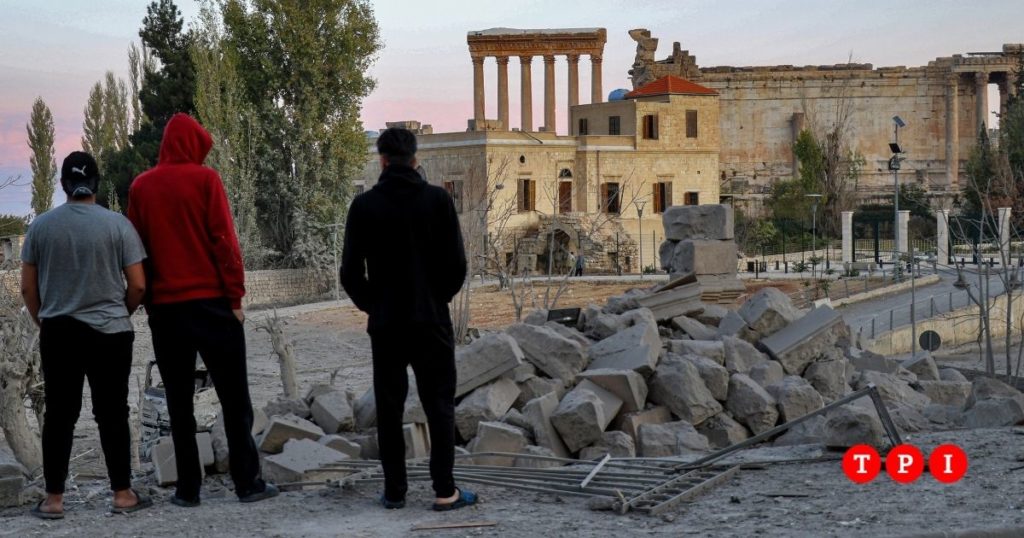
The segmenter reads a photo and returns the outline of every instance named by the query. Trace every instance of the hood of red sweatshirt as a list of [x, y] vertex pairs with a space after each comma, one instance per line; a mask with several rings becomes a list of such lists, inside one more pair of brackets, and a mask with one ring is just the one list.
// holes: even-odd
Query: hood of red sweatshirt
[[202, 164], [213, 145], [213, 140], [211, 136], [194, 118], [184, 113], [177, 113], [170, 119], [165, 128], [160, 148], [158, 164]]

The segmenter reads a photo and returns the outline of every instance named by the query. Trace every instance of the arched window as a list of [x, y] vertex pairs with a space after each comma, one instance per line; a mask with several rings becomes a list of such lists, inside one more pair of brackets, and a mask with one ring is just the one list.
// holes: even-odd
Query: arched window
[[568, 168], [564, 168], [560, 170], [559, 175], [558, 174], [559, 179], [569, 179], [573, 178], [572, 173]]

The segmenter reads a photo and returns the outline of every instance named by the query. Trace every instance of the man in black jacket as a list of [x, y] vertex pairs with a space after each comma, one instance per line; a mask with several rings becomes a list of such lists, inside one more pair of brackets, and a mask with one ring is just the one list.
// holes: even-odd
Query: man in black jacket
[[436, 497], [434, 510], [449, 510], [476, 503], [477, 497], [473, 492], [455, 487], [453, 475], [455, 430], [454, 407], [456, 376], [452, 326], [448, 304], [466, 281], [467, 263], [457, 214], [451, 196], [442, 188], [429, 185], [416, 170], [416, 137], [409, 130], [392, 128], [384, 131], [376, 141], [383, 171], [376, 186], [355, 198], [348, 213], [341, 271], [341, 283], [356, 306], [369, 315], [368, 328], [372, 346], [379, 452], [385, 476], [385, 490], [380, 501], [385, 508], [403, 508], [407, 489], [404, 439], [402, 422], [408, 389], [407, 366], [412, 365], [419, 394], [428, 420], [431, 446], [430, 470]]

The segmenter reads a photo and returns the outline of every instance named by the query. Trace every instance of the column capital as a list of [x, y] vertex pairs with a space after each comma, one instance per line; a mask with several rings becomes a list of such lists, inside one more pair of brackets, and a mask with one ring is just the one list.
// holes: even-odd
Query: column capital
[[472, 56], [471, 59], [473, 64], [483, 64], [486, 57], [484, 56]]
[[553, 64], [555, 61], [555, 56], [553, 55], [543, 55], [543, 60], [545, 64]]
[[601, 63], [603, 59], [601, 55], [591, 54], [590, 57], [591, 62], [600, 64]]
[[520, 63], [522, 64], [526, 64], [528, 65], [532, 63], [533, 56], [523, 55], [519, 57]]
[[509, 57], [507, 56], [498, 56], [497, 55], [496, 60], [499, 65], [507, 65], [509, 62]]
[[567, 54], [567, 58], [569, 63], [578, 63], [580, 58], [580, 54], [572, 53], [571, 54]]
[[960, 74], [956, 72], [951, 72], [946, 75], [946, 82], [951, 85], [958, 85], [960, 80]]
[[979, 84], [988, 84], [990, 74], [986, 71], [979, 71], [974, 73], [976, 82]]

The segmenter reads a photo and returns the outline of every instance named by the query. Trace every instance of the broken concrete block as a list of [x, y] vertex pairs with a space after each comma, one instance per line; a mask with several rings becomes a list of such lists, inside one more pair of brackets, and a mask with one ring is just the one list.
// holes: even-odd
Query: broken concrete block
[[855, 387], [859, 389], [866, 387], [868, 383], [874, 383], [878, 390], [879, 394], [886, 403], [900, 403], [921, 409], [932, 403], [928, 396], [914, 390], [906, 383], [895, 376], [872, 371], [863, 371]]
[[964, 413], [964, 425], [968, 428], [992, 428], [1012, 426], [1024, 423], [1024, 409], [1019, 400], [1011, 397], [995, 397], [978, 401]]
[[668, 241], [679, 241], [690, 239], [728, 240], [733, 239], [734, 217], [732, 208], [724, 204], [708, 204], [693, 206], [673, 206], [666, 209], [662, 215], [665, 236]]
[[[230, 471], [229, 450], [223, 416], [222, 414], [218, 419], [210, 433], [214, 460], [213, 468], [216, 473], [226, 473]], [[253, 409], [253, 424], [251, 432], [255, 440], [265, 430], [269, 421], [263, 411], [258, 409]]]
[[203, 467], [213, 467], [215, 464], [215, 457], [212, 444], [212, 438], [210, 432], [204, 432], [197, 432], [196, 439], [200, 462]]
[[952, 406], [937, 404], [932, 404], [925, 407], [921, 413], [928, 421], [934, 424], [948, 428], [959, 428], [963, 426], [964, 421], [963, 406]]
[[610, 314], [617, 315], [640, 308], [637, 299], [647, 294], [643, 290], [631, 289], [620, 295], [611, 297], [607, 299], [603, 312]]
[[350, 456], [309, 439], [290, 439], [284, 446], [281, 453], [265, 457], [262, 465], [263, 477], [269, 481], [279, 483], [300, 482], [306, 478], [306, 473], [319, 470], [323, 466], [348, 460]]
[[532, 377], [537, 376], [537, 369], [533, 364], [527, 361], [525, 361], [511, 371], [507, 372], [500, 377], [510, 379], [517, 383], [521, 383]]
[[576, 452], [598, 440], [609, 424], [615, 418], [623, 402], [613, 394], [589, 381], [585, 380], [563, 398], [550, 420], [570, 452]]
[[526, 433], [528, 438], [532, 439], [534, 435], [533, 432], [533, 426], [520, 411], [513, 408], [507, 411], [500, 419], [501, 422], [523, 429]]
[[269, 418], [262, 409], [253, 409], [253, 418], [252, 435], [255, 437], [263, 432], [269, 424]]
[[763, 387], [779, 382], [785, 377], [785, 373], [780, 363], [772, 360], [768, 360], [754, 365], [751, 369], [748, 375], [756, 382]]
[[[523, 432], [518, 428], [498, 422], [480, 422], [474, 438], [468, 447], [469, 451], [474, 454], [495, 452], [506, 453], [518, 453], [524, 451], [529, 444]], [[515, 457], [497, 456], [482, 456], [472, 458], [477, 465], [488, 465], [511, 466], [515, 463]]]
[[483, 386], [476, 389], [459, 403], [455, 410], [455, 423], [458, 431], [463, 439], [471, 439], [477, 430], [477, 425], [483, 421], [496, 421], [510, 409], [520, 393], [520, 389], [513, 381], [503, 378], [488, 385]]
[[886, 404], [892, 421], [900, 431], [910, 433], [928, 430], [931, 426], [931, 421], [924, 416], [921, 411], [923, 408], [917, 408], [901, 403]]
[[864, 350], [856, 350], [859, 352], [850, 354], [849, 360], [855, 369], [859, 371], [867, 370], [871, 370], [889, 374], [896, 374], [900, 368], [900, 364], [897, 360], [890, 359], [876, 353]]
[[261, 451], [273, 454], [281, 452], [285, 443], [290, 439], [308, 439], [317, 440], [325, 434], [321, 428], [311, 422], [293, 415], [273, 417], [258, 443], [258, 447]]
[[940, 380], [945, 381], [949, 381], [970, 382], [962, 373], [957, 370], [953, 368], [943, 368], [939, 370]]
[[[746, 322], [736, 311], [728, 310], [717, 326], [717, 333], [719, 337], [724, 336], [735, 336], [748, 340], [751, 338], [757, 339], [758, 335], [747, 326]], [[750, 338], [746, 337], [747, 334], [751, 335]]]
[[406, 454], [406, 459], [414, 459], [425, 458], [430, 455], [430, 444], [429, 429], [427, 424], [412, 423], [414, 424], [403, 424], [403, 433], [405, 442]]
[[547, 321], [549, 311], [546, 309], [536, 309], [527, 314], [523, 319], [523, 323], [536, 326], [544, 325]]
[[322, 384], [313, 384], [307, 392], [304, 401], [311, 406], [316, 397], [327, 393], [339, 390], [330, 385]]
[[737, 312], [750, 328], [764, 337], [771, 335], [775, 333], [801, 317], [799, 311], [793, 306], [789, 297], [776, 288], [769, 287], [760, 289], [742, 304]]
[[728, 447], [732, 445], [743, 441], [750, 437], [750, 434], [746, 427], [734, 420], [731, 416], [726, 413], [721, 413], [704, 421], [697, 427], [697, 431], [706, 437], [712, 448], [719, 449]]
[[729, 393], [726, 407], [737, 421], [745, 425], [755, 434], [760, 434], [774, 427], [779, 417], [775, 399], [763, 388], [744, 374], [732, 374], [729, 386]]
[[[761, 344], [768, 352], [770, 356], [781, 363], [789, 375], [801, 375], [807, 366], [828, 350], [835, 348], [836, 343], [843, 335], [848, 333], [848, 327], [843, 323], [841, 315], [827, 306], [820, 306], [812, 310], [808, 314], [777, 329], [769, 336], [762, 339]], [[776, 319], [785, 319], [781, 315]]]
[[639, 297], [635, 300], [640, 307], [649, 309], [657, 321], [666, 321], [689, 314], [695, 314], [703, 310], [703, 304], [701, 300], [701, 285], [695, 281], [689, 284], [679, 285], [666, 290]]
[[725, 367], [714, 361], [705, 357], [693, 355], [685, 355], [681, 358], [691, 362], [696, 366], [701, 377], [705, 385], [716, 400], [723, 401], [727, 400], [730, 375], [729, 371]]
[[683, 275], [694, 274], [699, 276], [704, 275], [735, 275], [737, 270], [738, 248], [735, 242], [727, 241], [687, 239], [680, 241], [665, 251], [666, 256], [661, 259], [662, 267], [672, 275]]
[[816, 362], [809, 365], [804, 373], [804, 377], [824, 399], [827, 403], [845, 396], [849, 391], [847, 381], [847, 369], [848, 361], [844, 359], [833, 359]]
[[874, 410], [870, 410], [857, 405], [846, 405], [830, 412], [823, 428], [824, 443], [829, 447], [838, 448], [848, 448], [860, 444], [865, 444], [877, 447], [883, 447], [883, 427]]
[[788, 422], [794, 420], [824, 407], [824, 402], [822, 397], [808, 381], [798, 376], [788, 376], [780, 382], [765, 387], [766, 391], [776, 400], [778, 409], [780, 413], [782, 422]]
[[917, 385], [923, 393], [927, 395], [934, 404], [939, 404], [949, 406], [953, 406], [963, 409], [970, 395], [972, 388], [972, 383], [965, 381], [927, 381], [923, 380], [917, 382]]
[[584, 335], [592, 340], [599, 341], [609, 337], [625, 329], [622, 319], [616, 315], [604, 313], [599, 310], [595, 312], [587, 314], [584, 330]]
[[17, 461], [13, 454], [4, 448], [0, 448], [0, 508], [5, 507], [12, 507], [20, 504], [20, 495], [25, 486], [25, 481], [27, 473], [23, 466]]
[[340, 391], [327, 391], [315, 397], [310, 409], [314, 421], [327, 433], [336, 433], [342, 431], [351, 431], [354, 426], [354, 413], [345, 394]]
[[474, 389], [491, 381], [516, 368], [524, 359], [523, 353], [515, 339], [506, 334], [496, 334], [492, 333], [483, 335], [468, 346], [458, 349], [456, 353], [456, 374], [457, 378], [456, 397], [469, 393]]
[[623, 369], [634, 370], [644, 376], [648, 376], [654, 370], [661, 352], [662, 343], [656, 324], [650, 323], [642, 323], [633, 326], [594, 344], [589, 351], [591, 369]]
[[194, 394], [193, 401], [193, 409], [197, 432], [213, 430], [212, 429], [222, 411], [219, 398], [216, 392], [212, 387], [200, 390]]
[[523, 408], [523, 417], [529, 424], [534, 436], [536, 444], [549, 450], [558, 457], [569, 457], [570, 453], [551, 421], [551, 416], [557, 409], [559, 405], [559, 397], [554, 393], [549, 393], [529, 401]]
[[722, 306], [714, 304], [706, 304], [703, 311], [695, 315], [696, 320], [708, 326], [717, 328], [723, 319], [725, 318], [729, 311], [728, 309]]
[[330, 434], [320, 438], [318, 442], [323, 445], [347, 455], [350, 459], [361, 459], [362, 447], [360, 444], [350, 440], [340, 435], [334, 434]]
[[372, 385], [362, 396], [352, 401], [355, 427], [357, 431], [363, 431], [375, 427], [377, 417], [375, 395]]
[[579, 374], [578, 379], [587, 379], [617, 396], [623, 402], [621, 412], [631, 412], [643, 409], [648, 396], [648, 388], [643, 376], [632, 370], [598, 369], [590, 369]]
[[917, 375], [918, 380], [927, 381], [938, 381], [940, 378], [937, 366], [933, 358], [929, 354], [917, 357], [902, 362], [901, 366]]
[[267, 403], [263, 410], [268, 417], [291, 415], [304, 419], [310, 418], [310, 409], [308, 404], [302, 399], [287, 399], [280, 396], [275, 399]]
[[636, 447], [633, 438], [627, 433], [620, 431], [609, 431], [603, 433], [600, 439], [591, 446], [583, 448], [580, 452], [579, 460], [594, 460], [602, 458], [608, 453], [614, 458], [631, 458], [636, 456]]
[[714, 397], [705, 384], [696, 366], [692, 362], [670, 357], [659, 365], [650, 383], [650, 401], [666, 407], [676, 416], [693, 424], [698, 424], [722, 411], [722, 406]]
[[755, 365], [768, 361], [767, 357], [748, 342], [740, 338], [729, 336], [723, 336], [722, 340], [724, 352], [724, 365], [730, 373], [742, 373], [747, 374]]
[[345, 437], [351, 441], [359, 445], [361, 449], [359, 459], [370, 460], [375, 460], [379, 459], [379, 455], [378, 440], [375, 432], [371, 434], [350, 434]]
[[720, 341], [684, 340], [671, 340], [668, 344], [670, 351], [675, 354], [683, 356], [688, 355], [696, 355], [708, 358], [721, 365], [725, 364], [726, 351], [724, 342]]
[[577, 342], [586, 351], [593, 342], [582, 333], [575, 329], [554, 321], [544, 323], [544, 326], [555, 331], [557, 333], [565, 338]]
[[705, 452], [710, 448], [707, 438], [700, 434], [689, 422], [679, 421], [662, 424], [644, 424], [639, 427], [639, 452], [641, 457], [667, 457], [685, 454]]
[[969, 409], [981, 401], [996, 398], [1011, 398], [1017, 400], [1024, 408], [1024, 394], [1012, 387], [996, 379], [985, 376], [978, 376], [972, 382], [972, 389], [964, 408]]
[[[177, 483], [178, 475], [174, 448], [172, 439], [169, 437], [162, 437], [156, 441], [151, 449], [150, 458], [153, 464], [157, 484], [163, 487]], [[200, 467], [201, 475], [205, 478], [205, 467], [202, 460], [205, 458], [208, 462], [212, 457], [212, 446], [204, 455], [202, 447], [200, 450]], [[198, 440], [198, 433], [197, 436], [197, 446], [201, 446]], [[208, 442], [209, 437], [205, 438]]]
[[552, 329], [544, 326], [535, 326], [523, 324], [515, 324], [506, 329], [507, 333], [514, 338], [523, 352], [526, 359], [540, 370], [549, 376], [568, 382], [573, 380], [577, 374], [585, 368], [588, 362], [587, 357], [581, 345], [575, 341], [565, 338]]
[[633, 438], [635, 445], [638, 441], [638, 429], [643, 424], [658, 424], [672, 422], [671, 412], [665, 406], [657, 406], [639, 411], [620, 414], [618, 418], [614, 421], [612, 426], [615, 430], [625, 432]]
[[534, 376], [517, 385], [521, 392], [514, 403], [514, 407], [521, 410], [525, 404], [531, 400], [545, 395], [549, 393], [555, 393], [557, 398], [561, 399], [565, 392], [565, 386], [563, 381]]
[[688, 335], [694, 340], [703, 341], [712, 341], [718, 338], [717, 330], [706, 325], [688, 316], [680, 316], [672, 319], [672, 326], [682, 331]]
[[796, 425], [790, 428], [773, 442], [773, 446], [787, 446], [824, 443], [825, 435], [825, 427], [827, 420], [824, 416], [818, 415]]
[[540, 458], [529, 458], [524, 456], [537, 456], [551, 458], [558, 457], [554, 452], [547, 448], [533, 445], [529, 445], [520, 452], [524, 457], [516, 457], [512, 466], [519, 468], [534, 468], [541, 469], [545, 468], [562, 467], [564, 463], [554, 460], [547, 460]]

